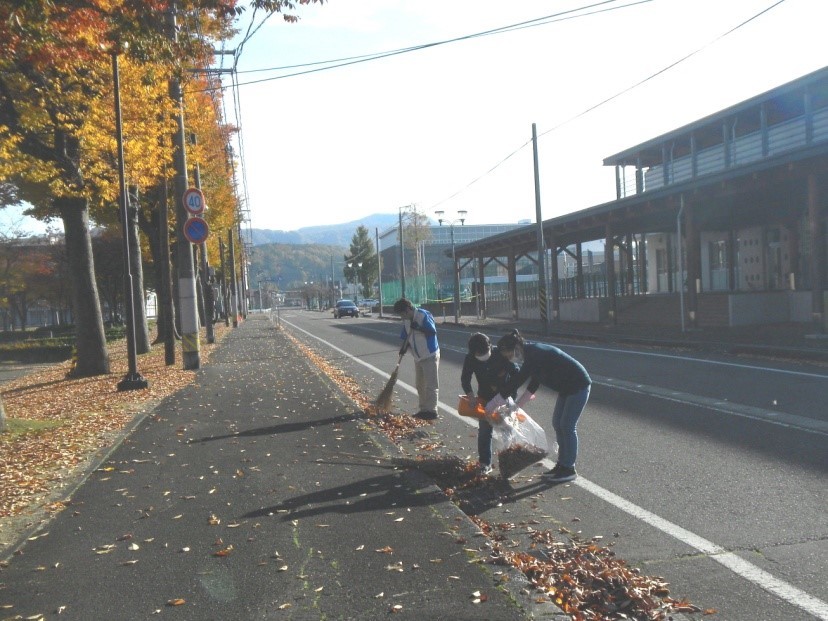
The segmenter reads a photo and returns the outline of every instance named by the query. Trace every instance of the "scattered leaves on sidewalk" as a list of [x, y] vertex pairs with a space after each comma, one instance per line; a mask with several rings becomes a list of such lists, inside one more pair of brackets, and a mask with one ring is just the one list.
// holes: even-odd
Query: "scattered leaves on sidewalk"
[[[3, 384], [1, 392], [8, 418], [35, 423], [49, 422], [51, 426], [15, 435], [3, 434], [0, 438], [0, 518], [17, 515], [26, 508], [47, 497], [50, 492], [62, 485], [75, 469], [97, 450], [111, 444], [116, 436], [133, 418], [140, 408], [174, 393], [193, 381], [197, 372], [182, 370], [181, 365], [165, 366], [163, 345], [155, 345], [151, 352], [138, 357], [138, 370], [149, 383], [148, 389], [118, 392], [117, 385], [128, 371], [127, 345], [125, 339], [108, 344], [111, 366], [111, 374], [87, 378], [66, 378], [71, 362], [55, 364]], [[201, 349], [201, 362], [207, 361], [216, 344], [208, 344], [203, 337]], [[215, 325], [216, 343], [220, 343], [231, 330], [220, 324]], [[63, 502], [44, 505], [50, 511], [64, 508]]]

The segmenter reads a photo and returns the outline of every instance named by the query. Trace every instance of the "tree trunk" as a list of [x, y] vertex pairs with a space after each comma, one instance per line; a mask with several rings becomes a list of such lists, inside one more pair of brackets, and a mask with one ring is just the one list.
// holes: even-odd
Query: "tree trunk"
[[6, 418], [3, 401], [2, 399], [2, 395], [0, 395], [0, 433], [5, 432], [6, 430]]
[[128, 236], [130, 267], [130, 271], [132, 279], [132, 292], [134, 312], [134, 323], [136, 354], [147, 354], [150, 350], [149, 332], [147, 322], [144, 286], [142, 255], [138, 232], [138, 212], [137, 204], [128, 208]]
[[77, 377], [86, 377], [110, 373], [110, 363], [105, 338], [102, 316], [94, 273], [94, 266], [86, 200], [79, 198], [63, 198], [55, 201], [64, 224], [66, 249], [72, 288], [73, 307], [76, 330], [76, 345], [77, 361], [72, 374]]

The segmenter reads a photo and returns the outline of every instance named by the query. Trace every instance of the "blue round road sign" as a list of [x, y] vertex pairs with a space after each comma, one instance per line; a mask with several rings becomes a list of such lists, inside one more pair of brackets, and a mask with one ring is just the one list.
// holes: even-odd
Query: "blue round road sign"
[[209, 228], [207, 222], [199, 217], [190, 217], [185, 223], [183, 227], [183, 233], [187, 240], [194, 244], [201, 244], [206, 240], [209, 234]]

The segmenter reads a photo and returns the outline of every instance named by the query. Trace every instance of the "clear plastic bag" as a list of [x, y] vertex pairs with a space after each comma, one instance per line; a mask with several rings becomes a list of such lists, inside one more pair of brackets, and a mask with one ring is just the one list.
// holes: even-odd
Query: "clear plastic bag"
[[486, 418], [493, 426], [492, 446], [498, 457], [498, 467], [503, 478], [510, 478], [525, 468], [545, 458], [549, 453], [549, 447], [544, 429], [510, 399]]

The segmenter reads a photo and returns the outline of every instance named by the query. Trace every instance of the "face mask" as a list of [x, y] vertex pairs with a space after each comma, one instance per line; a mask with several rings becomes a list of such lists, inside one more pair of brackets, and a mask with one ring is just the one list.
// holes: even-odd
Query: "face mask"
[[488, 360], [491, 356], [491, 351], [490, 351], [483, 355], [475, 355], [475, 358], [479, 361], [484, 362]]

